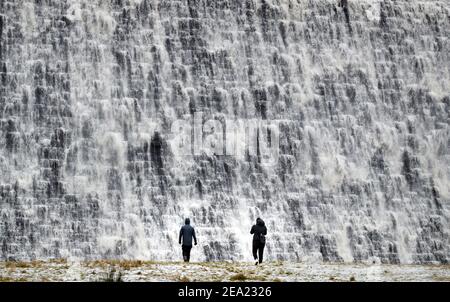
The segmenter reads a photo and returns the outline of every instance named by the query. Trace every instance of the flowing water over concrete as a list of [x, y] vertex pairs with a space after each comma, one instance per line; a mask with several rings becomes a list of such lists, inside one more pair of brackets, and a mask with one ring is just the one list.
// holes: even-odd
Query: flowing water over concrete
[[[200, 244], [194, 249], [193, 260], [250, 260], [250, 227], [258, 215], [265, 220], [269, 230], [266, 256], [271, 260], [378, 261], [385, 263], [447, 263], [450, 259], [449, 213], [450, 147], [450, 1], [360, 0], [34, 0], [0, 0], [0, 259], [113, 258], [174, 260], [181, 258], [176, 236], [184, 217], [189, 216], [197, 230]], [[187, 155], [174, 152], [180, 134], [171, 130], [175, 120], [191, 121], [200, 112], [204, 121], [246, 121], [253, 119], [273, 123], [279, 130], [278, 156], [275, 165], [263, 165], [259, 151], [238, 157], [203, 151]], [[246, 148], [242, 140], [236, 146]]]

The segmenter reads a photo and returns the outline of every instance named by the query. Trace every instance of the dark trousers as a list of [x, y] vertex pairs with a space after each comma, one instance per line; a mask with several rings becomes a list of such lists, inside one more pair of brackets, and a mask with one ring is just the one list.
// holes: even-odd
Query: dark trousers
[[192, 246], [188, 246], [182, 245], [182, 248], [183, 258], [185, 262], [189, 262], [190, 260], [190, 251], [191, 253]]
[[260, 243], [262, 242], [257, 241], [253, 241], [253, 256], [255, 260], [257, 260], [259, 255], [259, 263], [262, 263], [263, 261], [263, 256], [265, 244]]

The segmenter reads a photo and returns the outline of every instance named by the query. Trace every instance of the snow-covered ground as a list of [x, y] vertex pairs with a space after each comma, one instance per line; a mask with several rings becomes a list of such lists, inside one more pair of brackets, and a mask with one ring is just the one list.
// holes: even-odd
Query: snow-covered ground
[[282, 281], [435, 281], [450, 281], [450, 265], [427, 266], [423, 265], [333, 264], [320, 264], [281, 262], [269, 262], [257, 267], [253, 263], [233, 262], [183, 263], [175, 262], [121, 261], [96, 261], [86, 262], [59, 260], [47, 262], [0, 262], [0, 281]]

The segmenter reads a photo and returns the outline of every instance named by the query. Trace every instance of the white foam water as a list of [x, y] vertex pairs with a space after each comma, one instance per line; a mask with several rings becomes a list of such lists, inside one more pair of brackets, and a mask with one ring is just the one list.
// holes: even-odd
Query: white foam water
[[[181, 258], [177, 235], [185, 216], [190, 218], [198, 233], [199, 245], [193, 249], [193, 260], [251, 260], [250, 227], [258, 216], [265, 220], [269, 231], [266, 252], [268, 259], [323, 261], [360, 261], [388, 263], [446, 263], [450, 260], [449, 211], [450, 149], [449, 145], [450, 71], [450, 1], [362, 0], [142, 0], [138, 1], [64, 0], [0, 0], [0, 259], [113, 258], [172, 260]], [[278, 161], [273, 165], [262, 165], [259, 153], [237, 157], [206, 152], [180, 156], [172, 149], [179, 134], [170, 132], [174, 120], [192, 120], [197, 112], [206, 120], [246, 122], [251, 118], [276, 124], [279, 130]], [[237, 147], [245, 150], [245, 135], [242, 131]]]

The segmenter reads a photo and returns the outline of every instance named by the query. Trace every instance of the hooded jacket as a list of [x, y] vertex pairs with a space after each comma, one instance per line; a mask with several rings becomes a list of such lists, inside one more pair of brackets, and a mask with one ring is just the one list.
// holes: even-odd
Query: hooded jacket
[[260, 241], [260, 234], [267, 235], [267, 229], [263, 220], [259, 218], [257, 218], [256, 223], [251, 229], [250, 234], [253, 234], [253, 241]]
[[186, 217], [185, 221], [185, 225], [181, 228], [179, 235], [179, 244], [181, 244], [184, 246], [192, 246], [192, 237], [194, 240], [195, 245], [197, 245], [197, 241], [194, 228], [190, 225], [190, 219]]

